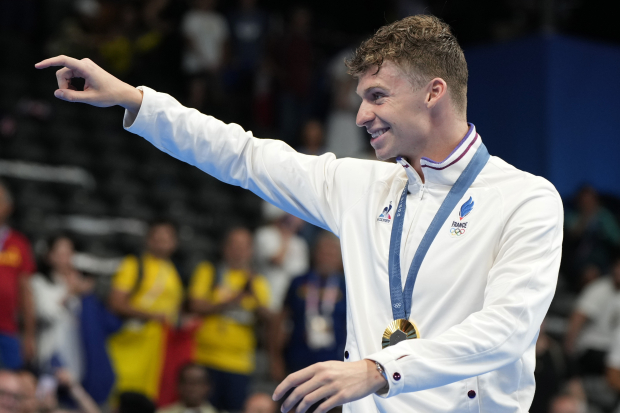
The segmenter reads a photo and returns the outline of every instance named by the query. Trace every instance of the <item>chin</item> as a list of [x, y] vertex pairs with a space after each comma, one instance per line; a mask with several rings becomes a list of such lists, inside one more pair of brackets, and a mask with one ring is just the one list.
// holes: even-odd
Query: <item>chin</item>
[[391, 159], [395, 159], [396, 157], [396, 155], [391, 154], [385, 151], [377, 150], [375, 150], [375, 154], [377, 159], [381, 161], [387, 161]]

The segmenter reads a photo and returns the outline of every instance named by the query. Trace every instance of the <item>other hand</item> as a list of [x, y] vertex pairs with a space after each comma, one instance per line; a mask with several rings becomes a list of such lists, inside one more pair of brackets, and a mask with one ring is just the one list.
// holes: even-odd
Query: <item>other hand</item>
[[349, 362], [331, 361], [318, 363], [290, 375], [277, 387], [273, 395], [273, 400], [280, 400], [290, 388], [297, 387], [287, 398], [282, 406], [282, 413], [290, 412], [298, 402], [300, 402], [295, 411], [299, 413], [305, 413], [309, 407], [321, 400], [325, 399], [315, 412], [324, 413], [335, 407], [345, 403], [360, 399], [379, 390], [385, 386], [386, 382], [382, 375], [376, 370], [376, 366], [373, 361], [365, 359], [355, 362]]
[[[67, 56], [62, 55], [46, 59], [34, 65], [38, 70], [54, 66], [65, 66], [56, 72], [58, 88], [53, 94], [59, 99], [71, 102], [80, 102], [99, 107], [107, 107], [117, 105], [122, 106], [134, 115], [138, 113], [142, 100], [142, 92], [127, 83], [123, 82], [107, 72], [87, 58], [79, 60]], [[73, 77], [80, 77], [85, 79], [84, 91], [77, 91], [70, 83]]]

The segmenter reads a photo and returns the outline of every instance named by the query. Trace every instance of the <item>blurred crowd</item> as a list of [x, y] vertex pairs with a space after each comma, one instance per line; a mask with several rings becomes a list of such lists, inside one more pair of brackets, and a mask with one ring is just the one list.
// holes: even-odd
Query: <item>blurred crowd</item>
[[[199, 204], [184, 203], [179, 181], [189, 193], [199, 176], [178, 166], [145, 191], [129, 175], [153, 175], [169, 167], [161, 158], [142, 163], [147, 150], [140, 146], [133, 157], [122, 153], [125, 144], [106, 136], [111, 162], [94, 147], [80, 148], [84, 133], [111, 123], [110, 118], [49, 101], [54, 84], [23, 81], [21, 65], [11, 68], [12, 60], [0, 70], [12, 76], [0, 76], [0, 159], [13, 162], [0, 165], [0, 174], [9, 178], [0, 185], [0, 412], [233, 412], [272, 413], [279, 408], [269, 397], [275, 385], [289, 373], [324, 360], [343, 360], [346, 335], [346, 292], [338, 238], [268, 204], [252, 207], [245, 198], [235, 204], [240, 193], [225, 194], [219, 186], [195, 194]], [[354, 121], [359, 101], [342, 62], [360, 38], [315, 29], [316, 10], [296, 5], [266, 10], [255, 0], [219, 3], [215, 0], [19, 0], [0, 0], [0, 44], [15, 44], [11, 57], [25, 54], [29, 70], [35, 58], [63, 53], [78, 58], [88, 57], [131, 84], [144, 84], [177, 97], [182, 103], [254, 131], [257, 136], [282, 139], [301, 152], [313, 155], [333, 152], [338, 156], [373, 157], [366, 139]], [[564, 251], [557, 292], [537, 342], [536, 393], [530, 413], [610, 413], [620, 411], [620, 201], [585, 185], [566, 205]], [[89, 272], [78, 258], [84, 237], [76, 238], [77, 223], [67, 231], [49, 231], [26, 206], [58, 211], [61, 202], [70, 213], [99, 216], [111, 213], [99, 188], [56, 200], [39, 186], [22, 185], [29, 179], [92, 186], [91, 181], [108, 179], [104, 191], [123, 194], [115, 216], [143, 218], [149, 225], [136, 250], [113, 263], [109, 276]], [[78, 165], [95, 176], [55, 167], [34, 167], [14, 162], [48, 160], [42, 138], [29, 136], [49, 128], [55, 139], [69, 143], [52, 153], [62, 165]], [[163, 219], [134, 199], [148, 191], [173, 200]], [[425, 11], [432, 1], [390, 1], [390, 17]], [[500, 38], [519, 31], [524, 19], [514, 18], [511, 24], [495, 25]], [[177, 251], [191, 247], [201, 259], [179, 262]], [[114, 221], [122, 230], [135, 235], [134, 221]], [[192, 215], [195, 211], [212, 219], [208, 227]], [[210, 245], [190, 236], [192, 231], [209, 238]], [[90, 238], [105, 238], [89, 226]], [[109, 244], [128, 238], [118, 237], [105, 239]], [[124, 170], [108, 177], [110, 168]], [[186, 181], [169, 178], [183, 174]]]
[[275, 412], [276, 405], [265, 392], [256, 392], [252, 382], [257, 362], [257, 348], [261, 349], [267, 361], [265, 380], [277, 382], [290, 373], [322, 361], [343, 359], [346, 336], [346, 295], [339, 240], [331, 233], [316, 229], [309, 240], [299, 235], [304, 224], [301, 220], [265, 203], [265, 224], [254, 232], [244, 227], [229, 228], [221, 242], [221, 252], [219, 260], [199, 262], [185, 285], [171, 259], [177, 247], [177, 231], [174, 223], [164, 218], [150, 222], [142, 254], [127, 256], [122, 260], [105, 291], [96, 293], [97, 279], [76, 269], [74, 263], [75, 246], [69, 234], [58, 234], [48, 240], [46, 250], [37, 263], [27, 238], [7, 223], [14, 205], [8, 187], [0, 184], [0, 412], [36, 411], [131, 412], [180, 412], [193, 408], [206, 412]]

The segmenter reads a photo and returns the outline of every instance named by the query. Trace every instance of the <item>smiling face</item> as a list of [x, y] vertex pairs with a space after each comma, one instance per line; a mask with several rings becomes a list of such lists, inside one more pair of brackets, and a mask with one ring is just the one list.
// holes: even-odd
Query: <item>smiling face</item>
[[375, 65], [358, 78], [357, 94], [363, 98], [356, 119], [356, 124], [361, 127], [365, 127], [370, 135], [371, 143], [378, 159], [383, 160], [398, 156], [415, 157], [422, 149], [424, 145], [421, 137], [426, 136], [429, 125], [428, 118], [428, 107], [426, 103], [427, 92], [426, 87], [415, 87], [408, 75], [392, 61], [385, 61], [377, 74]]

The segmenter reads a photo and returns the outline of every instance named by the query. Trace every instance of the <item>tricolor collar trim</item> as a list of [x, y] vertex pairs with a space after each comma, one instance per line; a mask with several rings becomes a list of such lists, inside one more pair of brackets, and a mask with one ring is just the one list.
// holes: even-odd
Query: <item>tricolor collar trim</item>
[[[421, 168], [428, 168], [436, 170], [443, 170], [453, 165], [463, 158], [474, 144], [478, 140], [479, 136], [476, 132], [473, 124], [469, 123], [469, 130], [465, 136], [451, 153], [441, 162], [437, 162], [428, 158], [424, 157], [421, 160]], [[461, 149], [463, 151], [456, 157], [456, 155]], [[451, 160], [455, 155], [455, 159]]]

